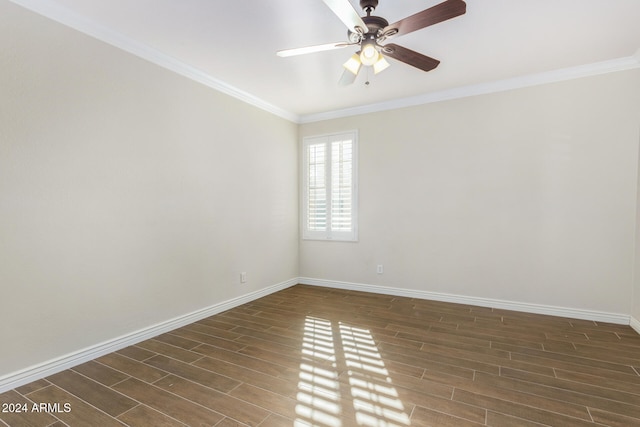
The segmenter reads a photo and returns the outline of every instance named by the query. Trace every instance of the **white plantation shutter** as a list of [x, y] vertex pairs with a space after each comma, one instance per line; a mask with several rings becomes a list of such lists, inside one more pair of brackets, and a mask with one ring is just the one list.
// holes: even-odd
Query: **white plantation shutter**
[[303, 142], [303, 168], [302, 227], [303, 239], [357, 240], [356, 201], [356, 187], [357, 133], [353, 131], [344, 133], [305, 138]]
[[349, 140], [337, 141], [331, 143], [331, 228], [334, 231], [343, 231], [347, 232], [351, 230], [352, 225], [352, 151], [353, 141]]
[[310, 231], [327, 231], [327, 203], [326, 150], [326, 144], [320, 144], [313, 144], [308, 147], [308, 181], [308, 211], [307, 226]]

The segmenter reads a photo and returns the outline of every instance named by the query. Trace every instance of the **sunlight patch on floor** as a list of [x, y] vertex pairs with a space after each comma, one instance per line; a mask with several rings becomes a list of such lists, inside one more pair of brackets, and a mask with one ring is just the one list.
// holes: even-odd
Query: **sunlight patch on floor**
[[335, 361], [335, 351], [333, 341], [333, 336], [331, 326], [331, 322], [321, 319], [307, 317], [305, 323], [302, 354], [315, 359]]
[[295, 426], [314, 426], [341, 427], [342, 423], [340, 419], [341, 410], [338, 377], [336, 370], [336, 360], [331, 321], [307, 316], [305, 322], [302, 349], [302, 353], [305, 360], [301, 363], [299, 377], [297, 398]]
[[392, 380], [369, 330], [353, 327], [340, 323], [340, 331], [342, 347], [348, 369], [349, 383], [358, 425], [373, 427], [398, 427], [410, 425], [410, 420], [400, 399], [397, 391], [392, 384]]
[[[295, 426], [307, 426], [340, 427], [348, 425], [355, 425], [369, 427], [405, 427], [411, 424], [402, 402], [371, 334], [369, 330], [353, 327], [340, 322], [337, 331], [329, 320], [307, 316], [305, 322], [302, 349], [303, 360], [300, 366], [296, 411]], [[337, 361], [343, 361], [347, 369], [348, 383], [340, 383]], [[343, 411], [342, 405], [352, 400], [353, 411]], [[351, 396], [341, 396], [341, 384], [345, 393]], [[346, 413], [350, 414], [349, 419], [345, 419]]]

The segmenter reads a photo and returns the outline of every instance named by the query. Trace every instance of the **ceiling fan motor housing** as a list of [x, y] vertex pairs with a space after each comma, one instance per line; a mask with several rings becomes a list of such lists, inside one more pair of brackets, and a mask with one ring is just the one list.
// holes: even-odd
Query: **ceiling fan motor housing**
[[389, 24], [387, 20], [381, 17], [375, 16], [367, 16], [362, 18], [369, 30], [369, 33], [377, 34], [379, 30], [380, 30], [388, 26]]
[[389, 24], [387, 20], [381, 17], [375, 16], [366, 16], [362, 18], [363, 22], [365, 23], [369, 31], [365, 34], [361, 34], [356, 32], [348, 31], [348, 36], [349, 40], [353, 43], [359, 43], [363, 40], [370, 37], [366, 36], [372, 36], [377, 39], [381, 34], [381, 30], [388, 26]]

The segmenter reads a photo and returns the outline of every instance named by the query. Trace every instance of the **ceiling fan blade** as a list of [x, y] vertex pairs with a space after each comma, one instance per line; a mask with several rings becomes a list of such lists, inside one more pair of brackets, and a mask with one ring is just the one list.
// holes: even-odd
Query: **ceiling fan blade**
[[383, 47], [382, 52], [387, 56], [427, 72], [433, 70], [439, 65], [440, 61], [436, 59], [429, 57], [414, 51], [395, 44], [388, 44]]
[[383, 29], [382, 34], [388, 33], [387, 38], [404, 35], [409, 33], [461, 15], [466, 12], [466, 3], [462, 0], [447, 0], [442, 3], [422, 11], [389, 25]]
[[351, 43], [339, 42], [334, 43], [330, 43], [326, 44], [303, 47], [283, 50], [277, 51], [276, 54], [281, 57], [286, 57], [299, 55], [318, 52], [336, 49], [343, 48], [352, 45]]
[[352, 32], [358, 32], [359, 27], [363, 33], [369, 32], [367, 26], [348, 0], [322, 0]]
[[345, 69], [338, 83], [341, 86], [347, 86], [353, 84], [357, 76], [357, 75]]

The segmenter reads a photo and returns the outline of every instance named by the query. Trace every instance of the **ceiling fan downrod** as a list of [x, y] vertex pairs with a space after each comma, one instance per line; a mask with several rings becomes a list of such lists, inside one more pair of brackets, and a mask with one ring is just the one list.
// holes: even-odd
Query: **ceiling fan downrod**
[[360, 0], [360, 5], [362, 9], [366, 12], [368, 16], [374, 11], [378, 4], [378, 0]]

